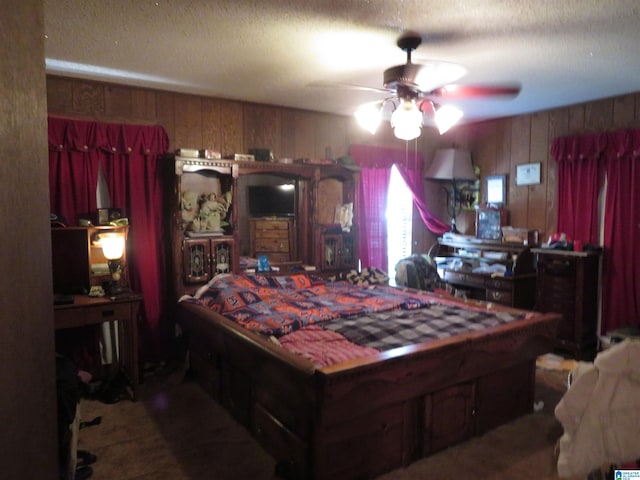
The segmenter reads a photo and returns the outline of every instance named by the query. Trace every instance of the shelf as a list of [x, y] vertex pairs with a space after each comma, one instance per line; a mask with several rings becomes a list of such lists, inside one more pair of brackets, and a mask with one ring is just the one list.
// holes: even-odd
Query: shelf
[[521, 243], [511, 243], [499, 241], [485, 240], [478, 239], [470, 240], [455, 240], [441, 238], [439, 240], [439, 244], [445, 246], [453, 248], [460, 248], [488, 250], [504, 251], [509, 252], [517, 253], [531, 246], [525, 245]]

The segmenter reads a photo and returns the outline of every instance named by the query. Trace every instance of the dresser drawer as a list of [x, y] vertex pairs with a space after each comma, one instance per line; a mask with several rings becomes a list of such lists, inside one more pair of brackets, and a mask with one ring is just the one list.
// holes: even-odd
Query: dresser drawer
[[289, 227], [289, 221], [285, 220], [255, 220], [254, 222], [256, 231], [261, 230], [259, 231], [276, 230], [281, 230], [288, 231]]
[[513, 298], [511, 290], [501, 290], [488, 288], [486, 291], [486, 301], [498, 303], [506, 305], [512, 305]]
[[289, 252], [289, 245], [288, 238], [283, 239], [277, 238], [258, 238], [255, 242], [255, 249], [256, 253], [261, 252], [276, 252], [285, 253]]
[[111, 321], [115, 321], [125, 319], [129, 319], [131, 315], [130, 309], [130, 305], [125, 303], [119, 304], [115, 304], [95, 305], [90, 307], [78, 308], [56, 309], [54, 312], [55, 324], [57, 329], [66, 328], [71, 328]]
[[574, 277], [576, 270], [575, 260], [571, 259], [553, 259], [540, 257], [537, 267], [540, 273], [551, 277], [553, 276], [558, 277]]
[[256, 230], [255, 234], [256, 236], [256, 241], [259, 241], [261, 239], [283, 239], [288, 240], [289, 234], [287, 230]]
[[507, 279], [501, 278], [487, 278], [485, 281], [485, 285], [488, 289], [505, 290], [511, 291], [513, 285], [512, 281]]
[[470, 286], [485, 287], [485, 279], [480, 276], [462, 272], [444, 271], [444, 281], [454, 284], [465, 285]]

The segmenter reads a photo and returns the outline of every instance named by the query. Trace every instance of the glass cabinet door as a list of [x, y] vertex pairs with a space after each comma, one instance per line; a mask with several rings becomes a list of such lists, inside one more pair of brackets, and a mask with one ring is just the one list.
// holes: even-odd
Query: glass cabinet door
[[209, 239], [185, 239], [183, 242], [183, 265], [184, 279], [185, 283], [200, 283], [208, 281], [211, 278], [210, 273], [210, 250]]
[[354, 241], [353, 236], [349, 235], [342, 235], [342, 244], [340, 254], [341, 267], [354, 267]]
[[226, 240], [222, 241], [211, 240], [212, 246], [212, 260], [211, 264], [212, 268], [212, 275], [215, 275], [223, 273], [230, 273], [232, 269], [232, 252], [233, 246], [232, 242]]
[[323, 235], [322, 268], [325, 269], [331, 269], [336, 267], [337, 262], [337, 258], [339, 247], [339, 237], [331, 235]]

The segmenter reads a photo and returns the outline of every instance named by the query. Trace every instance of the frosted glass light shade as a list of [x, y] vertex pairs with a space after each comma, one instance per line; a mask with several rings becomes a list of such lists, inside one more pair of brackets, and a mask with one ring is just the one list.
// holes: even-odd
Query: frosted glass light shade
[[124, 252], [125, 244], [125, 239], [123, 235], [118, 233], [105, 233], [100, 235], [100, 242], [105, 258], [109, 260], [115, 260], [119, 259], [123, 256]]
[[398, 107], [394, 111], [391, 117], [391, 125], [394, 129], [394, 135], [398, 138], [404, 140], [411, 140], [416, 138], [420, 135], [423, 122], [423, 114], [417, 106], [414, 100], [403, 99]]
[[451, 105], [444, 105], [435, 111], [434, 120], [441, 135], [447, 131], [458, 122], [463, 115], [463, 112], [457, 108]]
[[374, 103], [369, 103], [361, 106], [354, 114], [355, 118], [360, 126], [370, 132], [372, 135], [376, 133], [378, 127], [382, 119], [382, 110], [378, 102]]

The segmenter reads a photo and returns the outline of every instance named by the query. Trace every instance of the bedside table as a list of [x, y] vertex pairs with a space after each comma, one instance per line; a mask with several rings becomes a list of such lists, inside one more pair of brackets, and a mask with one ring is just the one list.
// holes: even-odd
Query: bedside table
[[[138, 328], [137, 321], [139, 311], [143, 298], [140, 294], [133, 293], [112, 299], [108, 297], [92, 297], [80, 295], [75, 295], [73, 303], [67, 304], [54, 305], [54, 316], [55, 330], [69, 329], [101, 324], [108, 321], [110, 328], [112, 359], [116, 359], [119, 366], [123, 368], [129, 378], [135, 396], [135, 388], [139, 383], [140, 379], [139, 375], [138, 340]], [[117, 341], [114, 325], [117, 324]]]

